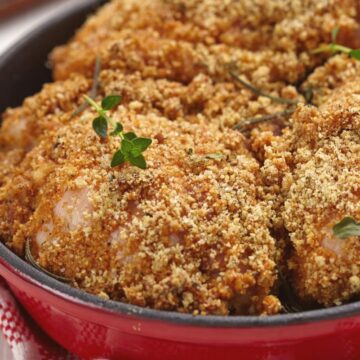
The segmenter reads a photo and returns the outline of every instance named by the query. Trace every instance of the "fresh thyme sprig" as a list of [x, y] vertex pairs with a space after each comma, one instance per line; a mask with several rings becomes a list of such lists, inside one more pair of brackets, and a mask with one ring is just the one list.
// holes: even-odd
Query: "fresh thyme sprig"
[[290, 108], [283, 111], [265, 115], [247, 119], [237, 124], [233, 127], [235, 130], [244, 131], [247, 127], [271, 120], [283, 118], [293, 114], [295, 110], [295, 108]]
[[[226, 64], [229, 74], [237, 83], [253, 92], [255, 95], [269, 98], [273, 102], [287, 105], [291, 105], [293, 106], [283, 111], [264, 115], [246, 119], [235, 125], [233, 128], [240, 131], [243, 131], [249, 127], [263, 122], [274, 120], [274, 119], [285, 118], [294, 113], [295, 107], [298, 103], [298, 100], [296, 100], [274, 96], [256, 87], [252, 84], [242, 79], [239, 75], [236, 70], [236, 64], [232, 63]], [[311, 94], [307, 94], [312, 97], [312, 92]]]
[[330, 52], [334, 54], [337, 53], [343, 53], [349, 55], [350, 57], [360, 61], [360, 49], [354, 49], [341, 45], [336, 42], [339, 31], [339, 28], [335, 28], [332, 30], [331, 37], [331, 43], [320, 47], [312, 51], [312, 54], [317, 54], [326, 52]]
[[258, 96], [261, 96], [266, 97], [275, 102], [283, 104], [294, 105], [298, 103], [298, 102], [299, 101], [290, 99], [274, 96], [269, 94], [257, 88], [253, 85], [247, 82], [241, 78], [240, 77], [235, 71], [235, 70], [230, 68], [229, 73], [233, 79], [251, 91]]
[[33, 267], [37, 269], [51, 277], [54, 278], [59, 281], [66, 283], [70, 283], [71, 281], [70, 279], [57, 275], [49, 271], [38, 264], [34, 258], [31, 252], [30, 239], [27, 239], [25, 243], [25, 257], [26, 261], [30, 263]]
[[[239, 76], [236, 70], [236, 64], [230, 63], [225, 66], [228, 68], [230, 76], [240, 84], [251, 91], [258, 96], [263, 96], [268, 98], [274, 102], [293, 106], [283, 111], [256, 117], [244, 120], [234, 126], [235, 129], [242, 131], [251, 126], [263, 122], [269, 121], [280, 118], [285, 118], [294, 113], [295, 107], [300, 101], [274, 96], [265, 92], [244, 80]], [[336, 53], [341, 52], [346, 54], [355, 59], [360, 61], [360, 49], [353, 49], [336, 43], [339, 30], [339, 28], [333, 28], [331, 35], [331, 43], [320, 47], [312, 51], [313, 54], [328, 52]], [[312, 104], [313, 92], [313, 88], [307, 88], [303, 94], [307, 104]]]
[[[94, 71], [93, 78], [92, 87], [89, 94], [89, 97], [94, 98], [96, 98], [99, 85], [99, 76], [101, 69], [101, 59], [98, 55], [96, 58]], [[88, 105], [89, 104], [85, 101], [72, 113], [72, 117], [74, 117], [78, 115], [86, 109]]]
[[356, 222], [352, 217], [344, 217], [342, 220], [333, 226], [333, 235], [341, 239], [345, 239], [352, 236], [360, 236], [360, 223]]
[[116, 122], [112, 117], [108, 115], [108, 111], [112, 110], [115, 107], [121, 103], [121, 96], [113, 95], [108, 96], [102, 100], [101, 105], [97, 104], [93, 99], [86, 95], [84, 95], [86, 102], [97, 111], [99, 116], [93, 120], [93, 129], [100, 138], [108, 138], [109, 126], [110, 126], [112, 130], [109, 135], [111, 136], [120, 138], [121, 142], [120, 147], [115, 153], [111, 162], [111, 167], [115, 167], [127, 162], [141, 169], [146, 169], [147, 165], [143, 154], [152, 143], [152, 139], [138, 137], [135, 133], [131, 132], [124, 133], [123, 126], [120, 122]]
[[[237, 73], [230, 69], [229, 74], [238, 82], [242, 85], [250, 90], [258, 96], [263, 96], [268, 98], [274, 102], [281, 103], [281, 104], [294, 105], [282, 111], [276, 112], [271, 114], [267, 114], [246, 119], [236, 124], [233, 128], [237, 130], [242, 131], [249, 127], [260, 123], [277, 119], [286, 118], [294, 113], [296, 108], [294, 107], [300, 102], [296, 100], [289, 99], [273, 96], [257, 88], [253, 85], [245, 81], [238, 76]], [[314, 96], [313, 89], [310, 87], [304, 90], [303, 94], [306, 104], [312, 104], [313, 94]]]

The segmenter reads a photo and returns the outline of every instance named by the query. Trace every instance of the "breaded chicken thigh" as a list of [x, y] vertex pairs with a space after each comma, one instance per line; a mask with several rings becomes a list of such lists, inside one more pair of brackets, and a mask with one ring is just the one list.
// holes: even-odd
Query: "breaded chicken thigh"
[[199, 71], [221, 79], [227, 75], [223, 65], [229, 62], [236, 62], [240, 69], [251, 81], [256, 82], [258, 66], [268, 73], [270, 83], [280, 81], [294, 83], [305, 77], [306, 72], [320, 62], [309, 51], [330, 40], [331, 30], [335, 27], [341, 28], [341, 39], [354, 47], [355, 35], [358, 25], [356, 21], [356, 1], [350, 0], [297, 1], [293, 0], [287, 2], [276, 0], [267, 1], [205, 0], [198, 1], [188, 0], [183, 1], [173, 0], [115, 0], [101, 9], [96, 16], [91, 17], [68, 45], [56, 49], [52, 56], [55, 78], [64, 79], [74, 72], [79, 72], [90, 76], [96, 56], [103, 58], [104, 68], [122, 68], [125, 72], [140, 71], [144, 76], [159, 77], [185, 82], [189, 82]]
[[131, 102], [119, 107], [112, 117], [121, 121], [125, 129], [153, 139], [153, 144], [146, 152], [147, 170], [140, 170], [126, 164], [116, 168], [110, 168], [111, 155], [117, 150], [118, 142], [114, 137], [102, 142], [90, 126], [96, 113], [89, 109], [80, 115], [43, 134], [37, 145], [32, 148], [0, 191], [0, 235], [12, 249], [23, 256], [26, 241], [30, 241], [33, 255], [40, 265], [52, 272], [70, 279], [75, 286], [97, 295], [142, 306], [200, 314], [272, 314], [281, 311], [280, 301], [271, 294], [277, 278], [276, 267], [277, 248], [268, 228], [270, 209], [262, 199], [262, 189], [259, 173], [259, 166], [248, 150], [246, 140], [239, 132], [228, 130], [221, 132], [211, 123], [171, 122], [153, 109], [145, 114]]
[[[285, 105], [273, 103], [265, 97], [257, 97], [247, 89], [241, 89], [232, 82], [216, 83], [208, 76], [198, 74], [189, 85], [163, 79], [144, 79], [138, 74], [125, 75], [119, 70], [102, 70], [99, 75], [98, 98], [111, 94], [117, 94], [122, 96], [122, 104], [139, 113], [145, 114], [154, 113], [167, 118], [171, 121], [184, 121], [192, 123], [199, 123], [208, 122], [221, 129], [239, 124], [256, 115], [269, 114], [282, 110]], [[88, 93], [93, 82], [77, 74], [64, 81], [45, 85], [40, 93], [26, 99], [21, 107], [9, 109], [3, 114], [0, 135], [0, 154], [4, 159], [0, 173], [0, 184], [4, 183], [6, 177], [19, 164], [26, 154], [42, 140], [43, 136], [56, 130], [73, 119], [74, 113], [84, 101], [83, 96]], [[303, 99], [292, 86], [286, 86], [281, 91], [281, 95], [289, 99]]]
[[295, 127], [280, 139], [276, 139], [267, 150], [267, 159], [262, 171], [276, 198], [281, 198], [274, 223], [279, 227], [283, 226], [288, 233], [293, 250], [287, 265], [292, 275], [291, 280], [298, 296], [305, 302], [316, 302], [326, 306], [341, 304], [360, 294], [360, 248], [359, 237], [354, 236], [344, 239], [338, 238], [333, 232], [333, 226], [347, 216], [360, 221], [360, 87], [357, 80], [335, 89], [319, 108], [300, 105], [292, 119]]
[[[360, 87], [356, 80], [359, 74], [359, 63], [342, 55], [329, 58], [331, 53], [315, 54], [310, 51], [331, 40], [332, 29], [340, 27], [339, 43], [358, 48], [358, 2], [354, 0], [257, 1], [213, 0], [113, 0], [91, 17], [68, 44], [55, 49], [51, 57], [56, 82], [45, 85], [41, 92], [25, 100], [22, 106], [4, 112], [0, 136], [0, 238], [21, 257], [30, 251], [38, 266], [69, 281], [74, 286], [101, 297], [150, 308], [196, 314], [238, 315], [269, 315], [279, 313], [282, 309], [277, 293], [280, 272], [287, 271], [298, 297], [305, 303], [318, 303], [329, 306], [347, 301], [360, 294], [360, 246], [358, 236], [340, 240], [332, 232], [332, 227], [347, 215], [360, 222]], [[118, 137], [98, 138], [91, 124], [98, 115], [91, 107], [80, 107], [95, 84], [98, 90], [90, 96], [98, 103], [108, 95], [118, 95], [123, 100], [110, 113], [112, 118], [139, 136], [153, 139], [145, 154], [147, 169], [141, 170], [126, 163], [113, 168], [109, 163], [121, 144]], [[95, 59], [101, 60], [101, 70], [93, 83]], [[310, 88], [313, 92], [312, 106], [303, 96]], [[254, 117], [266, 118], [246, 128]]]

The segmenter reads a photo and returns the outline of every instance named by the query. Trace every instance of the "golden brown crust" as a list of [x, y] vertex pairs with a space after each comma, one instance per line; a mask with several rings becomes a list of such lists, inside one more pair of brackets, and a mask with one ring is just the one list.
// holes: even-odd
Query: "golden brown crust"
[[42, 91], [38, 94], [25, 100], [23, 106], [13, 109], [9, 109], [2, 115], [2, 124], [0, 138], [0, 148], [5, 151], [16, 147], [26, 150], [30, 149], [37, 144], [37, 139], [45, 132], [54, 130], [54, 126], [60, 126], [61, 122], [60, 119], [56, 123], [50, 120], [54, 114], [59, 114], [59, 117], [65, 113], [70, 113], [75, 110], [77, 106], [81, 101], [79, 94], [86, 93], [89, 89], [89, 81], [80, 76], [74, 76], [68, 81], [45, 85]]
[[349, 59], [349, 57], [345, 55], [337, 55], [330, 58], [324, 65], [317, 68], [307, 79], [302, 86], [304, 90], [311, 88], [313, 91], [313, 99], [312, 101], [314, 105], [319, 106], [327, 101], [328, 97], [340, 87], [348, 82], [358, 77], [360, 73], [360, 62], [354, 59]]
[[[114, 117], [121, 118], [126, 129], [135, 131], [138, 135], [157, 139], [146, 154], [149, 169], [145, 171], [137, 170], [127, 165], [114, 169], [109, 167], [111, 153], [115, 150], [116, 140], [100, 143], [90, 126], [94, 112], [86, 111], [79, 120], [70, 122], [52, 134], [47, 135], [26, 157], [17, 172], [17, 184], [8, 183], [1, 195], [0, 212], [7, 212], [9, 202], [28, 214], [24, 217], [5, 218], [8, 224], [13, 219], [13, 236], [8, 236], [8, 245], [22, 253], [26, 238], [32, 238], [34, 251], [37, 243], [40, 264], [54, 272], [70, 278], [80, 287], [90, 292], [139, 305], [184, 312], [223, 314], [236, 311], [243, 314], [272, 313], [279, 311], [281, 305], [272, 298], [267, 298], [276, 278], [274, 257], [276, 252], [275, 243], [267, 228], [268, 208], [261, 200], [261, 184], [259, 180], [259, 167], [246, 148], [243, 136], [237, 132], [228, 131], [220, 132], [209, 124], [201, 125], [173, 122], [154, 114], [145, 116], [130, 108], [120, 107]], [[207, 159], [206, 154], [223, 154], [219, 160]], [[188, 153], [186, 149], [193, 149], [193, 154]]]
[[[358, 63], [341, 56], [334, 57], [316, 69], [329, 55], [312, 55], [309, 51], [330, 40], [331, 29], [340, 27], [340, 42], [356, 47], [356, 0], [297, 1], [141, 0], [114, 0], [91, 17], [70, 43], [55, 50], [52, 57], [56, 82], [45, 86], [39, 94], [27, 99], [21, 107], [6, 111], [0, 134], [0, 236], [14, 250], [23, 256], [25, 242], [30, 239], [34, 257], [46, 269], [70, 279], [73, 285], [102, 297], [154, 308], [199, 314], [249, 314], [270, 315], [281, 311], [280, 301], [275, 295], [278, 279], [277, 268], [290, 269], [300, 299], [320, 302], [326, 306], [343, 302], [360, 292], [358, 240], [353, 238], [341, 242], [330, 234], [332, 225], [346, 215], [359, 219], [359, 85], [349, 82], [359, 74]], [[119, 143], [114, 137], [100, 142], [90, 125], [96, 114], [89, 108], [77, 116], [71, 116], [90, 88], [96, 56], [102, 60], [97, 101], [109, 94], [122, 95], [122, 103], [112, 115], [128, 130], [153, 139], [153, 145], [146, 151], [147, 171], [141, 171], [128, 165], [112, 169], [108, 164]], [[293, 106], [276, 103], [239, 85], [229, 74], [229, 64], [235, 65], [239, 76], [272, 95], [299, 101], [288, 128], [283, 120], [260, 124], [247, 131], [248, 138], [230, 128], [253, 117], [280, 112]], [[307, 105], [298, 88], [314, 88], [314, 102], [319, 108]], [[293, 248], [290, 260], [286, 259], [289, 242]]]
[[288, 232], [294, 250], [288, 264], [297, 293], [302, 300], [315, 301], [327, 306], [343, 303], [359, 293], [359, 245], [358, 238], [354, 237], [344, 240], [335, 237], [332, 232], [332, 227], [347, 215], [356, 219], [360, 218], [359, 194], [360, 184], [360, 133], [359, 100], [360, 88], [357, 81], [353, 81], [335, 89], [319, 109], [312, 107], [300, 106], [292, 118], [294, 125], [293, 130], [280, 139], [276, 140], [267, 150], [267, 159], [262, 170], [269, 184], [270, 194], [278, 196], [282, 199], [277, 203], [274, 223], [280, 228], [284, 226]]
[[310, 56], [309, 50], [313, 49], [325, 42], [329, 42], [331, 30], [335, 27], [341, 28], [341, 41], [345, 40], [352, 46], [355, 42], [355, 33], [358, 27], [355, 20], [356, 12], [356, 2], [339, 0], [307, 1], [290, 1], [285, 3], [277, 0], [267, 1], [236, 1], [204, 0], [200, 1], [129, 0], [111, 2], [90, 19], [77, 34], [72, 42], [55, 50], [52, 56], [55, 79], [64, 79], [74, 72], [81, 72], [90, 78], [96, 55], [102, 58], [104, 68], [121, 69], [125, 72], [139, 71], [144, 76], [170, 79], [189, 83], [197, 73], [204, 73], [221, 80], [228, 76], [224, 65], [229, 62], [236, 62], [242, 74], [247, 76], [256, 83], [258, 68], [269, 78], [259, 85], [274, 87], [273, 82], [294, 83], [302, 80], [311, 69], [321, 61], [321, 57]]
[[[240, 88], [235, 84], [231, 82], [214, 83], [210, 76], [198, 75], [187, 85], [163, 79], [144, 79], [138, 74], [127, 75], [118, 70], [102, 70], [99, 76], [99, 83], [98, 98], [111, 94], [118, 94], [122, 96], [122, 104], [135, 109], [140, 113], [144, 114], [153, 113], [164, 116], [170, 120], [185, 121], [192, 123], [209, 122], [221, 129], [243, 123], [247, 119], [259, 115], [265, 115], [284, 110], [285, 106], [281, 104], [272, 103], [268, 98], [255, 96], [250, 90]], [[44, 134], [55, 131], [64, 124], [72, 120], [72, 115], [84, 101], [83, 96], [90, 90], [91, 82], [78, 74], [65, 81], [45, 85], [40, 93], [26, 99], [21, 107], [7, 110], [3, 116], [3, 122], [0, 134], [0, 149], [9, 154], [7, 161], [16, 160], [15, 153], [25, 154], [40, 142]], [[301, 98], [294, 87], [287, 86], [282, 88], [279, 95], [291, 99]], [[273, 126], [266, 126], [262, 129], [273, 130]], [[16, 166], [17, 162], [13, 162], [10, 166]], [[4, 175], [8, 172], [3, 169]]]

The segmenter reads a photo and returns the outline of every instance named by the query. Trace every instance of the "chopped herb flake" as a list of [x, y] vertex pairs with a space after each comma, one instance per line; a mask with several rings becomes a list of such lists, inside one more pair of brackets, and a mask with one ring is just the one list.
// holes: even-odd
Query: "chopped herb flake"
[[143, 138], [139, 137], [133, 132], [123, 133], [123, 126], [120, 122], [116, 122], [106, 113], [121, 103], [121, 96], [113, 95], [108, 96], [101, 102], [101, 106], [98, 104], [91, 98], [85, 95], [84, 97], [87, 103], [97, 111], [99, 116], [93, 120], [93, 128], [95, 132], [99, 137], [104, 138], [108, 137], [108, 131], [109, 125], [113, 128], [109, 135], [120, 138], [121, 142], [120, 147], [113, 156], [111, 163], [111, 167], [115, 167], [127, 162], [141, 169], [146, 169], [147, 165], [144, 156], [141, 154], [148, 149], [152, 142], [152, 140], [148, 138]]
[[360, 223], [356, 222], [352, 217], [344, 217], [340, 222], [333, 226], [333, 234], [337, 237], [341, 239], [345, 239], [352, 236], [360, 236]]

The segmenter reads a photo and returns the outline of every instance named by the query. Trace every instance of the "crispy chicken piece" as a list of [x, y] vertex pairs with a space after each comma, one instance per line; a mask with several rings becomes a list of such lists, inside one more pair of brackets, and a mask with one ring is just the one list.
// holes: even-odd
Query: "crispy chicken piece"
[[45, 85], [40, 93], [26, 99], [21, 107], [13, 109], [8, 109], [2, 116], [2, 122], [0, 134], [0, 150], [4, 152], [11, 150], [20, 149], [26, 152], [36, 146], [44, 133], [53, 131], [69, 120], [67, 114], [71, 114], [81, 102], [81, 95], [89, 91], [90, 87], [89, 81], [81, 76], [74, 76], [63, 82], [59, 82]]
[[294, 128], [281, 139], [277, 139], [269, 149], [262, 174], [267, 177], [268, 184], [272, 183], [272, 188], [284, 204], [277, 209], [282, 222], [288, 232], [293, 248], [293, 253], [288, 263], [295, 289], [299, 297], [304, 301], [314, 301], [326, 306], [337, 305], [347, 301], [360, 294], [360, 279], [359, 275], [360, 259], [360, 250], [359, 237], [344, 239], [337, 238], [331, 230], [334, 225], [347, 216], [360, 220], [360, 115], [360, 87], [356, 80], [334, 90], [319, 109], [301, 105], [293, 116]]
[[[105, 70], [100, 73], [98, 98], [111, 94], [118, 94], [122, 96], [124, 105], [130, 106], [143, 114], [154, 113], [164, 116], [170, 120], [185, 121], [195, 123], [207, 121], [212, 123], [220, 129], [233, 126], [259, 114], [269, 114], [283, 110], [284, 105], [273, 103], [267, 98], [254, 96], [252, 92], [246, 89], [240, 89], [233, 83], [214, 83], [209, 76], [199, 75], [188, 85], [161, 79], [155, 80], [150, 78], [143, 80], [139, 74], [125, 75], [121, 71]], [[28, 152], [42, 140], [44, 134], [55, 131], [64, 124], [72, 120], [72, 115], [83, 101], [83, 95], [90, 91], [91, 82], [78, 74], [65, 81], [45, 85], [41, 92], [25, 100], [23, 105], [15, 109], [9, 109], [4, 113], [2, 127], [0, 133], [0, 149], [5, 159], [0, 174], [0, 184], [4, 182], [5, 176], [14, 169]], [[301, 98], [293, 87], [287, 86], [282, 89], [281, 96], [291, 99]]]
[[[128, 0], [112, 2], [103, 8], [85, 24], [70, 43], [55, 50], [51, 56], [54, 67], [54, 78], [65, 79], [72, 73], [81, 73], [91, 78], [96, 56], [101, 58], [103, 68], [119, 70], [127, 74], [139, 72], [142, 78], [166, 79], [187, 84], [198, 83], [199, 73], [201, 79], [211, 78], [215, 91], [208, 91], [206, 95], [214, 94], [213, 104], [209, 100], [204, 111], [214, 121], [220, 120], [220, 127], [244, 123], [256, 116], [280, 113], [288, 109], [288, 105], [274, 103], [263, 97], [257, 97], [248, 90], [236, 84], [240, 94], [232, 93], [230, 99], [226, 94], [231, 87], [230, 82], [237, 83], [229, 74], [229, 65], [235, 66], [240, 77], [274, 96], [302, 100], [296, 89], [288, 84], [299, 85], [314, 68], [327, 58], [328, 54], [312, 55], [310, 50], [330, 41], [333, 27], [340, 27], [339, 41], [355, 48], [358, 44], [357, 1], [287, 1], [229, 1], [211, 0], [193, 1], [161, 0], [149, 1]], [[272, 135], [280, 133], [286, 122], [286, 117], [281, 118], [272, 125], [262, 124], [255, 126], [256, 130], [251, 137], [252, 147], [261, 162], [264, 158], [264, 145]]]
[[[97, 16], [90, 18], [77, 36], [84, 43], [90, 41], [87, 37], [92, 36], [92, 42], [104, 39], [109, 31], [118, 31], [125, 28], [133, 30], [146, 29], [153, 29], [168, 38], [206, 44], [223, 43], [247, 49], [256, 50], [260, 48], [273, 48], [286, 50], [293, 49], [305, 50], [313, 48], [314, 44], [327, 41], [328, 31], [340, 24], [351, 31], [357, 8], [357, 2], [352, 0], [310, 1], [286, 1], [276, 0], [268, 1], [258, 0], [254, 1], [246, 0], [241, 1], [231, 0], [224, 1], [214, 0], [146, 0], [141, 2], [137, 0], [115, 0], [101, 9]], [[303, 31], [300, 35], [299, 29]]]
[[[331, 227], [345, 215], [359, 219], [359, 87], [356, 83], [337, 88], [358, 74], [358, 64], [343, 57], [334, 57], [312, 74], [303, 86], [303, 91], [310, 87], [320, 88], [313, 98], [319, 109], [301, 104], [305, 101], [296, 88], [314, 68], [327, 59], [327, 54], [313, 55], [310, 50], [330, 41], [331, 29], [341, 27], [339, 42], [357, 48], [357, 2], [353, 0], [290, 1], [150, 0], [114, 0], [91, 17], [70, 43], [55, 50], [52, 57], [56, 82], [45, 86], [40, 93], [26, 100], [21, 107], [6, 111], [0, 134], [0, 236], [17, 254], [24, 255], [25, 242], [30, 241], [32, 253], [41, 266], [70, 280], [73, 285], [93, 294], [146, 307], [198, 314], [274, 314], [281, 311], [280, 301], [273, 295], [278, 283], [277, 267], [284, 269], [288, 231], [293, 249], [288, 263], [298, 296], [305, 301], [316, 301], [327, 306], [349, 300], [360, 291], [358, 239], [338, 240], [331, 234]], [[96, 113], [88, 108], [79, 115], [71, 116], [90, 89], [96, 56], [102, 60], [97, 101], [109, 94], [120, 94], [124, 100], [112, 115], [128, 130], [153, 139], [153, 144], [146, 152], [148, 170], [142, 171], [127, 164], [112, 169], [109, 161], [119, 145], [115, 137], [100, 141], [90, 125]], [[231, 77], [228, 66], [234, 66], [241, 77], [271, 95], [300, 101], [292, 118], [293, 128], [283, 129], [284, 121], [261, 124], [252, 130], [249, 139], [228, 128], [255, 116], [271, 114], [289, 109], [289, 105], [276, 103], [241, 86]], [[328, 76], [334, 68], [342, 71], [332, 78]]]
[[[161, 37], [159, 33], [149, 30], [140, 30], [136, 31], [125, 29], [119, 32], [111, 33], [96, 47], [79, 49], [77, 42], [71, 44], [67, 47], [56, 49], [52, 56], [55, 79], [60, 80], [67, 79], [71, 73], [81, 73], [90, 78], [91, 76], [96, 56], [101, 57], [103, 69], [120, 69], [126, 73], [140, 72], [143, 77], [164, 78], [187, 84], [200, 73], [209, 75], [218, 81], [229, 80], [228, 64], [236, 64], [240, 73], [247, 77], [249, 81], [270, 90], [278, 90], [285, 82], [294, 83], [303, 77], [306, 69], [303, 63], [299, 62], [295, 53], [290, 51], [285, 53], [277, 52], [267, 49], [256, 52], [228, 46], [224, 44], [206, 45], [200, 43], [196, 44]], [[283, 71], [285, 66], [287, 71]]]
[[101, 296], [142, 306], [200, 314], [272, 314], [281, 311], [280, 301], [270, 293], [277, 278], [275, 260], [277, 253], [275, 241], [268, 232], [269, 207], [262, 200], [262, 189], [259, 173], [259, 166], [248, 150], [245, 138], [238, 132], [227, 130], [220, 132], [215, 125], [205, 121], [194, 124], [187, 122], [172, 122], [162, 116], [154, 109], [144, 114], [141, 107], [133, 101], [119, 107], [112, 116], [122, 122], [126, 131], [135, 131], [139, 136], [152, 137], [153, 145], [145, 152], [149, 169], [145, 171], [126, 165], [114, 169], [110, 168], [110, 160], [118, 145], [117, 140], [100, 141], [91, 127], [91, 123], [96, 114], [88, 108], [83, 114], [44, 133], [38, 143], [28, 153], [0, 191], [0, 234], [9, 246], [23, 256], [25, 240], [31, 238], [32, 252], [41, 265], [51, 271], [70, 279], [75, 286]]
[[90, 90], [90, 82], [81, 76], [74, 76], [63, 82], [59, 82], [52, 84], [46, 84], [41, 92], [25, 100], [22, 106], [12, 109], [8, 109], [4, 114], [0, 114], [1, 121], [0, 140], [0, 157], [1, 161], [0, 180], [0, 186], [8, 181], [12, 181], [11, 175], [24, 158], [29, 151], [41, 141], [43, 135], [54, 131], [70, 120], [72, 113], [81, 102], [82, 95]]
[[[331, 30], [335, 27], [341, 28], [341, 38], [353, 46], [355, 41], [355, 33], [358, 28], [356, 20], [356, 1], [349, 0], [315, 1], [289, 1], [285, 3], [279, 0], [265, 1], [205, 0], [199, 1], [127, 0], [112, 2], [103, 8], [87, 22], [68, 45], [56, 49], [52, 56], [55, 79], [64, 79], [74, 72], [80, 72], [90, 77], [96, 56], [100, 56], [103, 61], [103, 67], [121, 69], [126, 72], [140, 71], [146, 77], [166, 78], [188, 83], [200, 72], [222, 80], [228, 75], [225, 65], [229, 62], [234, 62], [239, 66], [239, 71], [256, 84], [273, 88], [272, 83], [280, 82], [293, 84], [303, 79], [308, 71], [318, 64], [322, 57], [310, 56], [309, 51], [325, 42], [329, 42]], [[263, 83], [257, 83], [259, 66], [269, 79]]]

